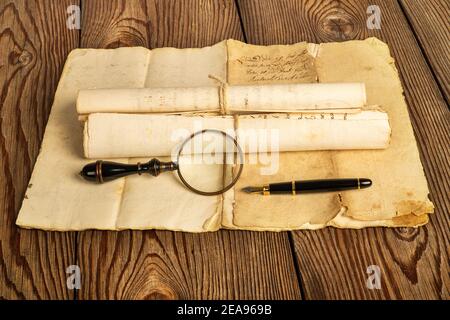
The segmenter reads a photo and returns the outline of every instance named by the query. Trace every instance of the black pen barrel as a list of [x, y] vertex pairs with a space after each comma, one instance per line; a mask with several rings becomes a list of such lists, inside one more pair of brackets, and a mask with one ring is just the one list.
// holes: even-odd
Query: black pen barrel
[[364, 178], [351, 178], [349, 179], [328, 179], [314, 180], [296, 181], [277, 183], [273, 183], [269, 185], [269, 190], [270, 194], [283, 194], [290, 193], [294, 194], [301, 193], [327, 192], [340, 191], [355, 189], [360, 189], [370, 187], [372, 183], [370, 179]]

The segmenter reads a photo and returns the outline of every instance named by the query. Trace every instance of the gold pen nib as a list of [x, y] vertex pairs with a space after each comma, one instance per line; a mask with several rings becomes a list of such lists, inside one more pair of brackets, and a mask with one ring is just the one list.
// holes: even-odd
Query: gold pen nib
[[247, 193], [262, 193], [263, 191], [263, 187], [257, 187], [251, 186], [247, 186], [247, 187], [240, 189], [243, 191]]

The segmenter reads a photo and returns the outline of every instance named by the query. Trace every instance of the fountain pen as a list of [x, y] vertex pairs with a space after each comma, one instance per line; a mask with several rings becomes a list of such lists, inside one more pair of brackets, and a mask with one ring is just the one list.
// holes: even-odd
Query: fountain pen
[[262, 193], [263, 195], [278, 194], [294, 194], [292, 195], [307, 193], [329, 192], [368, 188], [372, 185], [372, 180], [365, 178], [350, 178], [348, 179], [330, 179], [312, 180], [296, 181], [273, 183], [261, 186], [249, 186], [242, 189], [242, 191], [249, 193]]

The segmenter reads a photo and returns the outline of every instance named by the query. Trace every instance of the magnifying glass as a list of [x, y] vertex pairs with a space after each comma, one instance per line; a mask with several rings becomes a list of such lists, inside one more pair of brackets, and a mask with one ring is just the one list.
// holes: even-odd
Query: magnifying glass
[[154, 158], [146, 163], [128, 164], [99, 160], [83, 167], [80, 175], [89, 181], [102, 183], [133, 174], [140, 174], [147, 173], [155, 177], [164, 172], [177, 172], [179, 180], [191, 191], [201, 195], [211, 196], [221, 194], [232, 188], [236, 183], [242, 172], [244, 160], [244, 155], [236, 139], [222, 131], [214, 129], [205, 129], [189, 136], [177, 149], [175, 161], [164, 162]]

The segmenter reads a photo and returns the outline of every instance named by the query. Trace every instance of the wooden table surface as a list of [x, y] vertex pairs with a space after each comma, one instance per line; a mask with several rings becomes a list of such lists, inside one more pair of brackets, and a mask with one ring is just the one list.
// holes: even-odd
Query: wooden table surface
[[[166, 0], [0, 0], [0, 299], [336, 299], [390, 299], [449, 298], [450, 126], [449, 97], [450, 93], [449, 4], [448, 0], [351, 0], [345, 1], [299, 0], [176, 1]], [[163, 231], [124, 231], [120, 232], [90, 231], [61, 233], [18, 229], [15, 220], [37, 156], [57, 84], [67, 55], [74, 47], [113, 48], [123, 46], [145, 46], [151, 48], [170, 46], [182, 48], [208, 46], [224, 39], [232, 38], [254, 44], [288, 44], [301, 41], [322, 42], [364, 39], [373, 35], [388, 43], [400, 74], [411, 118], [436, 211], [429, 224], [421, 228], [342, 230], [332, 229], [274, 233], [223, 230], [215, 233], [197, 234]], [[69, 30], [66, 25], [68, 7], [73, 4], [79, 6], [81, 15], [81, 30]], [[381, 290], [366, 288], [367, 268], [377, 264], [381, 271]], [[68, 289], [66, 267], [77, 264], [81, 271], [81, 289]], [[368, 5], [378, 5], [381, 13], [381, 29], [367, 29]]]

